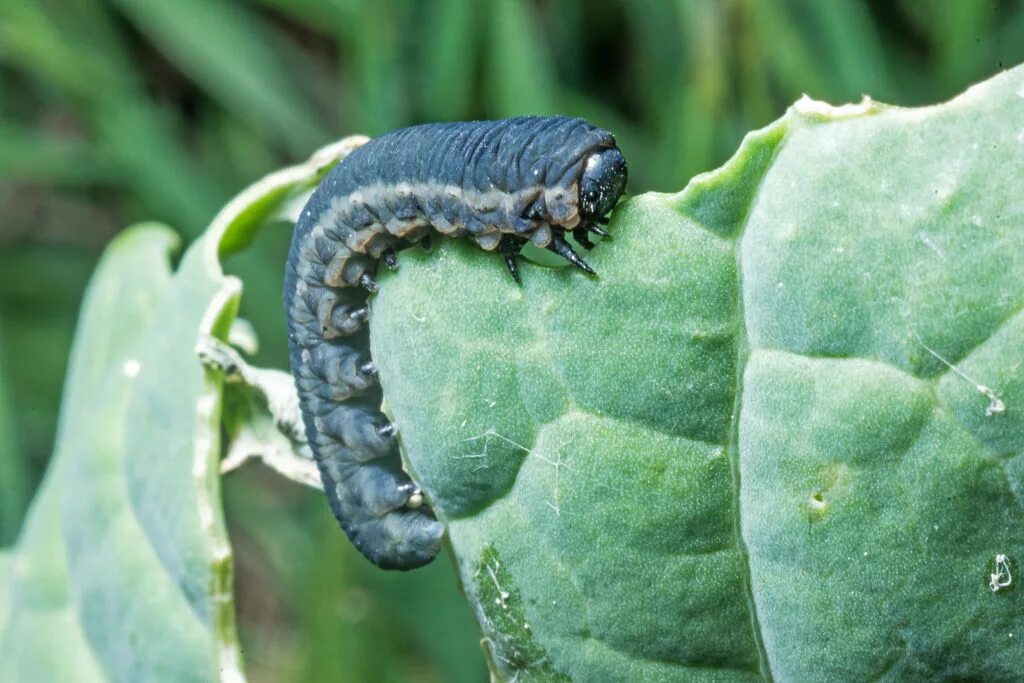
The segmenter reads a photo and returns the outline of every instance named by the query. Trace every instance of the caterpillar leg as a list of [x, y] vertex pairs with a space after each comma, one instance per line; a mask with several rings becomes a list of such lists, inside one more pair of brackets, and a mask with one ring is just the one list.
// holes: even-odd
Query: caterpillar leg
[[[422, 492], [402, 470], [392, 427], [380, 416], [369, 421], [369, 429], [359, 412], [334, 410], [328, 420], [318, 420], [316, 425], [324, 430], [315, 437], [320, 455], [319, 461], [326, 488], [333, 486], [335, 495], [347, 516], [338, 516], [344, 527], [349, 517], [362, 515], [379, 516], [403, 507], [418, 508], [423, 504]], [[366, 440], [374, 442], [367, 445]]]
[[366, 272], [361, 275], [359, 279], [360, 286], [370, 293], [375, 293], [378, 289], [378, 285], [373, 274]]
[[561, 256], [578, 268], [589, 274], [596, 274], [594, 270], [584, 261], [576, 253], [560, 233], [555, 232], [547, 248], [557, 254]]
[[[339, 501], [354, 519], [364, 515], [379, 517], [406, 507], [417, 508], [422, 504], [422, 493], [401, 469], [397, 454], [392, 457], [361, 463], [356, 463], [339, 458], [325, 460], [324, 469], [336, 487], [335, 493]], [[408, 505], [416, 497], [412, 506]]]
[[499, 250], [503, 256], [507, 269], [517, 283], [521, 284], [521, 278], [519, 274], [516, 260], [518, 255], [528, 240], [511, 234], [505, 234], [499, 243]]
[[323, 285], [311, 285], [300, 281], [297, 285], [297, 290], [289, 308], [290, 322], [290, 332], [293, 336], [293, 343], [303, 349], [313, 348], [325, 341], [335, 341], [342, 337], [350, 336], [360, 331], [370, 318], [364, 294], [352, 290], [335, 288]]
[[427, 564], [438, 552], [444, 531], [443, 526], [423, 504], [422, 493], [402, 470], [397, 451], [393, 449], [387, 456], [364, 461], [366, 450], [334, 447], [320, 449], [318, 464], [331, 507], [341, 526], [353, 543], [368, 559], [385, 568], [410, 569]]
[[300, 354], [301, 364], [297, 366], [295, 377], [296, 384], [300, 392], [314, 396], [321, 400], [336, 403], [347, 399], [365, 391], [376, 383], [376, 366], [360, 351], [347, 345], [324, 342], [311, 348], [303, 349]]
[[572, 234], [576, 242], [588, 250], [594, 248], [595, 244], [589, 239], [588, 228], [584, 226], [574, 229]]
[[321, 296], [316, 305], [316, 315], [323, 339], [330, 340], [345, 336], [349, 336], [359, 331], [369, 318], [369, 310], [364, 302], [358, 302], [342, 303], [334, 292], [327, 291]]
[[336, 440], [358, 455], [358, 460], [367, 460], [388, 455], [396, 452], [395, 429], [383, 415], [365, 406], [344, 403], [335, 405], [326, 413], [313, 419], [318, 431]]
[[[321, 396], [334, 391], [322, 377], [315, 375], [303, 392], [308, 430], [312, 439], [321, 481], [336, 519], [357, 548], [370, 560], [385, 568], [411, 569], [428, 563], [438, 551], [443, 533], [443, 526], [423, 503], [423, 494], [402, 469], [394, 426], [371, 405], [360, 402], [325, 400]], [[300, 386], [307, 368], [299, 366]]]

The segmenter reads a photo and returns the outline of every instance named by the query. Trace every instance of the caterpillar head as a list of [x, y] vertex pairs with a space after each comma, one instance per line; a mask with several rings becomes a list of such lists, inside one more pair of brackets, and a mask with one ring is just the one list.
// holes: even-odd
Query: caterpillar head
[[627, 165], [624, 157], [617, 147], [603, 148], [591, 154], [584, 163], [584, 169], [579, 181], [579, 209], [582, 220], [589, 223], [597, 221], [605, 216], [615, 205], [625, 189], [627, 178]]

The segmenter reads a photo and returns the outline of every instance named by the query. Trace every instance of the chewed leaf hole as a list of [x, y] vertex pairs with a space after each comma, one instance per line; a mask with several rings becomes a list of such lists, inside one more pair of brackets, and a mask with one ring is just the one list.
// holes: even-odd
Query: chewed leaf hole
[[826, 502], [823, 496], [820, 492], [815, 492], [810, 496], [809, 504], [812, 509], [820, 511], [825, 509], [827, 506]]

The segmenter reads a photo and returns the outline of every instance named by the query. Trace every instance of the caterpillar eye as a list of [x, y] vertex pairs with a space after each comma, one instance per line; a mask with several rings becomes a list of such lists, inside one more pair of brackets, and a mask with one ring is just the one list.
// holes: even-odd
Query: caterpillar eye
[[579, 201], [581, 217], [585, 220], [595, 220], [607, 214], [615, 205], [625, 189], [628, 174], [626, 161], [618, 148], [607, 148], [590, 155], [584, 166], [584, 170], [579, 183]]

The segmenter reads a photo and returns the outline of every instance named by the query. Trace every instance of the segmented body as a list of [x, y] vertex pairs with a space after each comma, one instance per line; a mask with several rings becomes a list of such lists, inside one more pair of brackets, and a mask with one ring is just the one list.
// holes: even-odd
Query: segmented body
[[333, 512], [356, 547], [373, 562], [385, 568], [410, 569], [430, 561], [439, 549], [443, 529], [402, 469], [393, 428], [379, 411], [380, 393], [367, 349], [367, 294], [377, 289], [373, 277], [380, 259], [394, 265], [394, 248], [421, 241], [433, 230], [451, 237], [469, 236], [487, 251], [501, 247], [515, 276], [514, 254], [526, 240], [552, 248], [589, 271], [561, 238], [561, 232], [581, 226], [578, 184], [589, 154], [616, 146], [612, 135], [580, 119], [525, 117], [498, 121], [432, 124], [394, 131], [366, 143], [337, 165], [318, 187], [297, 222], [287, 263], [285, 293], [292, 366], [306, 430]]

